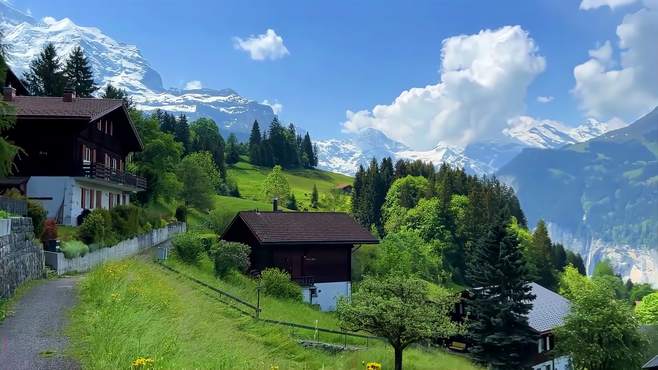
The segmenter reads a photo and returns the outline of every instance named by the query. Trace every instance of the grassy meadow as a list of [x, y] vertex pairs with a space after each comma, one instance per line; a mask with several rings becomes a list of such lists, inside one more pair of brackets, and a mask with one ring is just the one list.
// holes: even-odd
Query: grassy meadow
[[[109, 263], [90, 272], [80, 284], [80, 300], [72, 312], [68, 333], [71, 339], [71, 354], [79, 360], [84, 368], [103, 369], [130, 368], [132, 362], [140, 356], [154, 360], [154, 368], [169, 369], [271, 369], [273, 365], [283, 369], [365, 369], [364, 362], [375, 361], [382, 363], [384, 369], [392, 368], [392, 350], [383, 344], [371, 343], [368, 349], [336, 354], [305, 348], [299, 345], [288, 328], [261, 323], [243, 315], [210, 297], [188, 281], [180, 278], [144, 257], [139, 257], [119, 262]], [[410, 348], [405, 353], [405, 369], [459, 370], [477, 369], [465, 359], [437, 350]], [[331, 314], [321, 313], [301, 303], [275, 302], [265, 299], [265, 312], [295, 316], [295, 320], [313, 320], [320, 318], [322, 323], [334, 322]], [[215, 281], [217, 285], [226, 288], [232, 285], [235, 292], [247, 292], [252, 288], [243, 282], [234, 283]], [[189, 266], [185, 271], [207, 279], [207, 260], [198, 267]], [[183, 269], [179, 262], [172, 261], [172, 266]]]

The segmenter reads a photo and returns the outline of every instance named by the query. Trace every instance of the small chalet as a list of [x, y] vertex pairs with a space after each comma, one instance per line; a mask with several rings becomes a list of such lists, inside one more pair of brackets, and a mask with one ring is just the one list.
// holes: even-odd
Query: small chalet
[[[570, 301], [560, 295], [533, 282], [531, 286], [531, 292], [535, 297], [532, 308], [528, 315], [528, 324], [532, 331], [536, 333], [538, 337], [536, 346], [532, 346], [532, 362], [531, 369], [536, 370], [571, 370], [571, 364], [569, 356], [557, 356], [553, 350], [555, 346], [555, 339], [553, 330], [564, 324], [564, 318], [569, 314], [571, 305]], [[456, 337], [447, 342], [450, 349], [461, 351], [468, 350], [468, 344], [464, 337]], [[453, 319], [461, 322], [467, 314], [468, 308], [464, 299], [457, 306]], [[469, 297], [469, 291], [462, 292], [462, 298]]]
[[8, 86], [3, 88], [3, 100], [15, 108], [16, 124], [7, 134], [8, 139], [24, 150], [15, 161], [16, 168], [11, 178], [0, 179], [0, 186], [5, 189], [16, 188], [30, 198], [41, 201], [48, 213], [48, 218], [55, 218], [59, 224], [76, 225], [78, 216], [86, 209], [106, 208], [129, 203], [129, 195], [145, 189], [147, 184], [143, 178], [126, 173], [125, 169], [132, 153], [144, 149], [141, 140], [122, 101], [115, 99], [79, 98], [69, 90], [61, 97], [42, 97], [22, 95], [27, 92], [11, 72], [7, 76]]
[[336, 185], [335, 189], [346, 194], [351, 194], [353, 190], [353, 185], [348, 183], [344, 183]]
[[256, 274], [268, 267], [276, 267], [289, 271], [293, 280], [302, 285], [304, 301], [314, 304], [319, 304], [320, 308], [325, 311], [335, 309], [337, 297], [351, 296], [351, 254], [355, 245], [379, 243], [377, 239], [371, 235], [369, 231], [358, 224], [348, 214], [333, 212], [268, 212], [251, 211], [238, 213], [221, 237], [225, 240], [244, 243], [251, 246], [251, 265]]

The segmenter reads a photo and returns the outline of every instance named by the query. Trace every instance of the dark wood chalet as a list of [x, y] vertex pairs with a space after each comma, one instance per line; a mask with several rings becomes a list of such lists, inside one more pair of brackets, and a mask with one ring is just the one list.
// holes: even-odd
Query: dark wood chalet
[[377, 239], [371, 235], [369, 231], [358, 224], [348, 214], [333, 212], [268, 212], [250, 211], [238, 213], [221, 237], [225, 240], [244, 243], [251, 246], [251, 265], [255, 273], [269, 267], [277, 267], [288, 271], [293, 279], [303, 287], [305, 300], [319, 304], [322, 309], [329, 310], [334, 308], [337, 297], [351, 295], [351, 261], [352, 251], [355, 245], [379, 243]]
[[142, 142], [121, 99], [77, 98], [73, 92], [65, 92], [64, 97], [42, 97], [19, 95], [13, 84], [3, 89], [3, 100], [15, 108], [16, 124], [7, 134], [7, 138], [24, 150], [15, 161], [16, 168], [11, 178], [1, 180], [3, 187], [16, 187], [31, 198], [41, 200], [51, 217], [61, 223], [74, 225], [84, 209], [107, 208], [128, 203], [130, 194], [147, 188], [144, 178], [127, 173], [125, 169], [132, 153], [143, 150]]

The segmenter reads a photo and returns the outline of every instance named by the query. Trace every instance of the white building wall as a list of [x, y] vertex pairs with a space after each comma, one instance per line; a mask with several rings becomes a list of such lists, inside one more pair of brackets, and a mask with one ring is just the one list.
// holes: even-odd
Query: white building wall
[[317, 297], [311, 297], [311, 292], [309, 287], [303, 287], [302, 292], [304, 302], [315, 304], [319, 304], [321, 311], [334, 311], [339, 297], [351, 297], [351, 281], [345, 281], [343, 282], [314, 283], [314, 287], [316, 288]]
[[544, 362], [539, 364], [533, 365], [533, 370], [571, 370], [571, 360], [569, 356], [561, 356], [549, 361]]
[[[81, 203], [81, 196], [82, 188], [89, 189], [93, 191], [94, 208], [99, 208], [96, 202], [96, 191], [100, 190], [102, 193], [101, 207], [105, 209], [109, 209], [110, 203], [110, 194], [121, 194], [121, 204], [123, 204], [123, 194], [126, 194], [126, 204], [130, 204], [128, 192], [123, 191], [111, 186], [105, 186], [71, 177], [33, 176], [28, 180], [27, 187], [27, 196], [34, 198], [52, 198], [52, 200], [41, 200], [41, 202], [48, 213], [48, 218], [56, 218], [59, 210], [63, 205], [63, 224], [76, 226], [77, 222], [77, 218], [85, 208], [89, 208], [89, 200], [86, 198], [87, 207], [83, 207]], [[117, 205], [116, 199], [113, 204]]]

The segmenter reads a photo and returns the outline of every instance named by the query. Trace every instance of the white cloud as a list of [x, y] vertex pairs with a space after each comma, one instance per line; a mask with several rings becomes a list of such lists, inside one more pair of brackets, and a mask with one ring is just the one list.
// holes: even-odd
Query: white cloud
[[276, 34], [275, 30], [268, 29], [265, 34], [256, 35], [252, 35], [245, 39], [237, 37], [234, 38], [234, 48], [248, 52], [252, 60], [264, 60], [268, 59], [273, 60], [282, 58], [290, 53], [284, 44], [282, 37]]
[[186, 83], [184, 89], [187, 90], [194, 90], [201, 89], [203, 86], [201, 81], [197, 80], [191, 80]]
[[50, 16], [47, 16], [42, 18], [42, 22], [47, 25], [49, 25], [53, 24], [57, 22], [57, 18], [56, 20], [55, 18]]
[[618, 61], [612, 59], [612, 47], [608, 41], [602, 47], [590, 51], [590, 59], [574, 68], [575, 86], [572, 92], [587, 115], [605, 120], [614, 117], [619, 117], [627, 121], [631, 121], [658, 105], [658, 49], [655, 38], [658, 33], [658, 1], [645, 1], [647, 7], [633, 13], [626, 15], [616, 31], [619, 40], [620, 56]]
[[554, 100], [554, 97], [552, 96], [538, 96], [537, 99], [538, 102], [541, 103], [548, 103]]
[[442, 41], [440, 83], [405, 90], [389, 105], [377, 105], [371, 111], [365, 110], [355, 112], [347, 111], [347, 121], [343, 123], [344, 131], [355, 132], [368, 127], [379, 129], [388, 136], [415, 149], [424, 150], [432, 147], [441, 141], [451, 145], [465, 145], [480, 138], [500, 135], [508, 119], [523, 112], [527, 87], [539, 73], [545, 69], [545, 59], [538, 54], [534, 42], [520, 26], [508, 26], [493, 30], [482, 30], [478, 34], [455, 36]]
[[267, 100], [262, 101], [261, 104], [267, 105], [271, 107], [275, 115], [279, 115], [282, 110], [283, 110], [283, 106], [282, 104], [275, 101], [274, 102], [270, 102], [270, 101], [266, 99]]
[[638, 0], [583, 0], [580, 5], [580, 9], [585, 10], [589, 10], [598, 8], [603, 6], [607, 6], [613, 9], [634, 3]]

